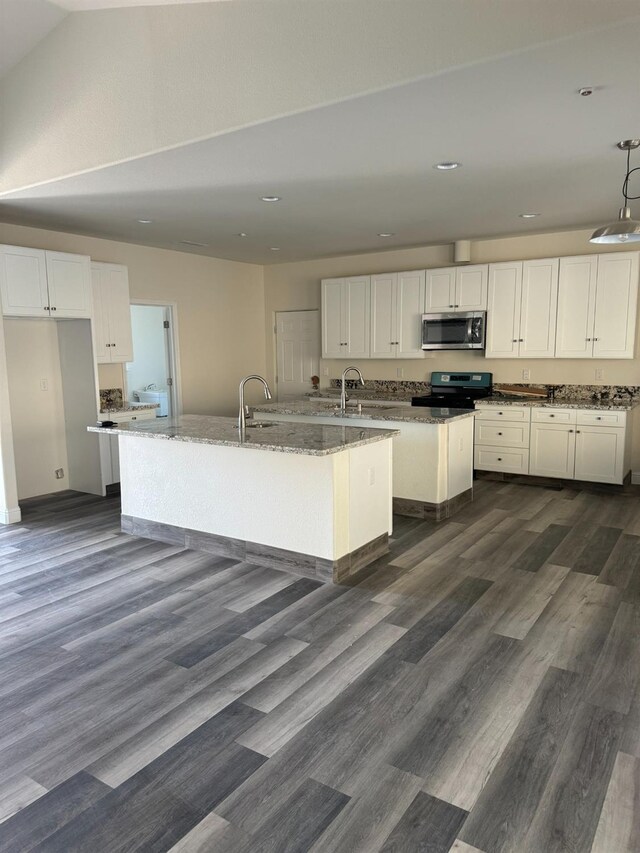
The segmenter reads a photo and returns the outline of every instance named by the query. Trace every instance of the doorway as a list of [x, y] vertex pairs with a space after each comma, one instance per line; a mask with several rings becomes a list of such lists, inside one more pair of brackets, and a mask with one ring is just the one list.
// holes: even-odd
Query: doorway
[[177, 364], [177, 341], [174, 305], [148, 302], [135, 302], [130, 305], [132, 328], [134, 360], [125, 364], [125, 384], [127, 400], [133, 403], [159, 403], [158, 417], [168, 417], [181, 413], [181, 407], [179, 401], [179, 376]]
[[320, 346], [320, 319], [318, 310], [309, 310], [305, 311], [290, 311], [276, 312], [276, 376], [277, 396], [279, 401], [299, 397], [312, 390], [311, 377], [315, 375], [319, 376]]

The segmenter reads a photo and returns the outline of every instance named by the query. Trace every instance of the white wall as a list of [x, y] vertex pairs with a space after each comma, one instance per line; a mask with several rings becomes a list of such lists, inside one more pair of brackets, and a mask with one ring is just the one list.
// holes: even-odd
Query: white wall
[[[94, 260], [123, 264], [128, 267], [131, 299], [148, 300], [176, 304], [183, 405], [184, 413], [233, 415], [237, 412], [238, 382], [247, 374], [265, 372], [265, 340], [263, 268], [256, 265], [204, 257], [187, 253], [0, 223], [0, 243], [88, 254]], [[121, 376], [121, 368], [116, 365], [101, 371], [101, 387], [122, 387], [121, 383], [103, 385], [105, 371], [110, 383]], [[254, 383], [247, 387], [248, 403], [260, 400], [259, 389]]]
[[128, 399], [134, 400], [133, 391], [144, 388], [153, 383], [160, 387], [166, 387], [166, 380], [169, 375], [168, 371], [166, 345], [166, 332], [163, 327], [163, 322], [165, 318], [165, 309], [160, 306], [149, 306], [131, 305], [131, 312], [134, 349], [134, 361], [127, 364], [126, 369], [126, 379]]
[[[19, 499], [50, 493], [69, 488], [67, 449], [57, 326], [55, 321], [34, 319], [6, 319], [4, 322], [18, 495]], [[64, 468], [65, 478], [57, 481], [54, 472], [58, 468]], [[48, 390], [41, 390], [41, 379], [47, 382]]]

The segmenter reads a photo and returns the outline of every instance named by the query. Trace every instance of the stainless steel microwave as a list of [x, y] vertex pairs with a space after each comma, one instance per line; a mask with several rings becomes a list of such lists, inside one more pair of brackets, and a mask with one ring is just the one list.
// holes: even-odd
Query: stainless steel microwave
[[435, 313], [422, 315], [422, 350], [432, 350], [485, 349], [486, 311], [474, 311], [472, 312], [463, 312]]

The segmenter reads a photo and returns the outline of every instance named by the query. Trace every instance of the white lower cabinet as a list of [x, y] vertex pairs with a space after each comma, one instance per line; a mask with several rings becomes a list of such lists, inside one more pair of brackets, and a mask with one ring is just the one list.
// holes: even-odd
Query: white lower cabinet
[[615, 484], [622, 484], [630, 468], [630, 432], [625, 411], [584, 409], [566, 409], [559, 407], [504, 407], [478, 406], [475, 426], [475, 469], [480, 470], [525, 474], [553, 478]]

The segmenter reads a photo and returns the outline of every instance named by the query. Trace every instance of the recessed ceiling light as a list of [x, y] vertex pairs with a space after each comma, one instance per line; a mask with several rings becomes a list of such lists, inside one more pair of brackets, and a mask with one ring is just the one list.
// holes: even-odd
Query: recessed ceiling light
[[280, 247], [271, 247], [271, 251], [277, 252], [275, 251], [280, 251]]
[[152, 220], [150, 219], [138, 219], [137, 222], [143, 224], [148, 224], [152, 223]]
[[453, 161], [447, 161], [439, 163], [433, 165], [435, 169], [443, 171], [448, 171], [453, 170], [458, 168], [463, 164]]
[[243, 232], [239, 232], [237, 236], [242, 237], [240, 238], [245, 238], [249, 235], [247, 233]]
[[382, 238], [386, 238], [390, 237], [395, 236], [394, 232], [382, 232], [378, 233], [378, 236]]
[[199, 242], [187, 240], [182, 240], [181, 239], [180, 244], [191, 246], [200, 247], [206, 247], [210, 244], [206, 244]]
[[534, 213], [530, 212], [532, 213], [523, 213], [519, 214], [519, 217], [525, 219], [535, 218], [536, 217], [541, 215], [538, 213]]
[[281, 200], [281, 197], [279, 197], [274, 195], [272, 196], [264, 196], [260, 199], [264, 202], [277, 202]]
[[591, 86], [586, 86], [588, 87], [583, 87], [578, 90], [578, 94], [579, 94], [584, 97], [586, 97], [590, 96], [593, 92], [593, 87]]

